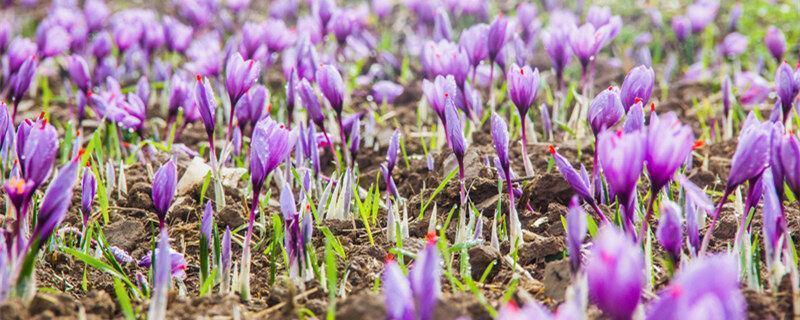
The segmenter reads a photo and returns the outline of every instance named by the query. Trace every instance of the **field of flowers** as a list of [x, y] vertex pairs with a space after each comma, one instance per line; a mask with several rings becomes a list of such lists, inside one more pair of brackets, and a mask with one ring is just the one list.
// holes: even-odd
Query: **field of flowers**
[[400, 320], [465, 319], [796, 319], [800, 317], [799, 234], [800, 220], [800, 79], [800, 0], [687, 1], [595, 0], [488, 1], [482, 0], [182, 0], [160, 1], [71, 0], [5, 0], [0, 5], [0, 187], [5, 211], [0, 217], [0, 319], [377, 319]]

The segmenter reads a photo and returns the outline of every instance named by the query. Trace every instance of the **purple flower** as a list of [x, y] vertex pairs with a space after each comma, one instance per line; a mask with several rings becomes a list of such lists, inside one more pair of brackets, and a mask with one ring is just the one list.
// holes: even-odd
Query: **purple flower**
[[589, 296], [592, 302], [598, 306], [607, 315], [616, 319], [630, 319], [638, 304], [644, 283], [644, 260], [640, 247], [612, 226], [608, 225], [600, 230], [585, 267], [588, 281]]
[[108, 18], [111, 12], [106, 3], [102, 0], [89, 0], [84, 3], [83, 12], [85, 17], [87, 26], [89, 29], [89, 31], [97, 31], [101, 29], [105, 26], [107, 18]]
[[557, 78], [557, 85], [560, 90], [563, 86], [563, 74], [564, 70], [571, 60], [572, 56], [572, 52], [569, 43], [571, 28], [566, 26], [551, 26], [542, 33], [542, 42], [546, 52], [549, 57]]
[[732, 99], [735, 99], [732, 92], [731, 87], [731, 81], [729, 76], [726, 76], [723, 80], [721, 84], [723, 111], [724, 115], [727, 117], [729, 116]]
[[655, 76], [653, 69], [648, 66], [640, 65], [640, 66], [633, 68], [626, 76], [621, 87], [620, 97], [626, 112], [635, 103], [637, 98], [639, 98], [643, 105], [647, 105], [649, 101], [654, 84]]
[[200, 229], [202, 238], [201, 241], [206, 241], [207, 246], [211, 248], [213, 238], [212, 235], [214, 215], [213, 208], [210, 201], [207, 201], [205, 206], [201, 220], [201, 225]]
[[137, 82], [135, 93], [141, 100], [146, 109], [149, 104], [149, 99], [151, 91], [150, 83], [147, 77], [141, 77]]
[[377, 17], [381, 20], [385, 19], [391, 12], [394, 6], [394, 2], [390, 0], [371, 0], [371, 6], [373, 10]]
[[507, 126], [504, 120], [496, 113], [491, 116], [491, 128], [493, 144], [503, 171], [507, 173], [510, 167], [509, 158], [509, 139]]
[[327, 99], [330, 105], [337, 114], [341, 115], [344, 98], [344, 84], [340, 73], [333, 65], [325, 65], [317, 69], [316, 80], [324, 97]]
[[37, 32], [37, 44], [39, 49], [39, 53], [45, 58], [55, 57], [67, 51], [70, 46], [70, 35], [63, 27], [55, 25], [46, 30], [41, 28], [42, 32]]
[[[605, 131], [598, 136], [598, 146], [597, 150], [599, 161], [608, 185], [611, 196], [617, 198], [624, 214], [626, 228], [632, 227], [634, 213], [632, 208], [635, 197], [636, 186], [643, 167], [645, 144], [644, 134], [640, 132], [625, 133]], [[625, 229], [631, 233], [633, 229]]]
[[17, 105], [28, 91], [35, 78], [36, 70], [38, 67], [38, 57], [34, 55], [27, 58], [21, 65], [15, 74], [12, 75], [10, 81], [11, 96], [15, 105], [15, 110]]
[[188, 104], [192, 104], [195, 102], [190, 100], [189, 95], [190, 91], [189, 84], [177, 75], [173, 75], [170, 81], [169, 86], [168, 113], [168, 123], [173, 123], [178, 114], [179, 108], [183, 107], [185, 111], [188, 108]]
[[382, 279], [382, 285], [385, 298], [385, 303], [387, 316], [387, 320], [411, 320], [415, 319], [415, 312], [414, 299], [409, 282], [396, 262], [392, 259], [387, 259]]
[[776, 259], [779, 255], [781, 251], [780, 244], [780, 240], [787, 228], [787, 222], [782, 203], [777, 190], [773, 175], [770, 169], [766, 169], [762, 176], [764, 188], [763, 192], [764, 200], [762, 228], [763, 228], [763, 237], [768, 259]]
[[220, 255], [221, 265], [223, 269], [223, 274], [229, 274], [232, 265], [231, 256], [231, 232], [229, 227], [226, 227], [226, 229], [221, 240], [221, 253]]
[[104, 31], [93, 36], [93, 39], [90, 45], [91, 53], [99, 60], [101, 60], [110, 54], [112, 46], [113, 46], [111, 36], [108, 32]]
[[427, 80], [423, 80], [423, 91], [427, 99], [428, 104], [432, 107], [437, 114], [444, 125], [447, 123], [445, 115], [445, 111], [446, 101], [456, 99], [458, 95], [458, 90], [454, 78], [448, 75], [447, 77], [437, 76], [433, 82]]
[[226, 67], [226, 77], [225, 81], [226, 89], [233, 108], [239, 100], [255, 83], [260, 72], [260, 64], [253, 60], [247, 60], [246, 62], [238, 52], [232, 55], [228, 60]]
[[521, 118], [524, 118], [536, 98], [539, 86], [539, 74], [538, 69], [532, 71], [530, 67], [526, 65], [521, 68], [513, 63], [507, 74], [507, 85], [508, 95], [517, 108]]
[[327, 25], [327, 29], [334, 35], [339, 45], [343, 46], [347, 44], [347, 38], [356, 31], [358, 27], [352, 13], [345, 9], [336, 9]]
[[582, 164], [580, 173], [576, 170], [575, 170], [568, 160], [556, 151], [555, 147], [550, 146], [549, 150], [554, 159], [556, 167], [570, 186], [582, 199], [588, 203], [595, 203], [593, 195], [592, 185], [584, 166]]
[[49, 185], [41, 202], [38, 211], [36, 224], [33, 231], [34, 242], [37, 247], [34, 252], [39, 248], [45, 245], [52, 233], [64, 218], [71, 203], [73, 188], [77, 177], [78, 161], [82, 155], [81, 151], [77, 157], [60, 168], [59, 173]]
[[82, 187], [82, 194], [81, 207], [83, 215], [83, 223], [85, 227], [92, 212], [92, 206], [97, 190], [97, 183], [93, 174], [90, 167], [87, 166], [84, 170], [81, 187]]
[[153, 179], [152, 190], [152, 199], [158, 215], [160, 228], [164, 227], [166, 215], [171, 205], [175, 195], [177, 180], [177, 169], [173, 160], [169, 160], [158, 169]]
[[633, 132], [642, 129], [645, 125], [645, 121], [644, 114], [643, 105], [641, 101], [637, 99], [637, 101], [630, 108], [627, 113], [625, 121], [623, 127], [623, 131], [626, 133]]
[[215, 128], [215, 115], [217, 106], [213, 91], [208, 80], [209, 79], [203, 79], [201, 75], [197, 75], [194, 96], [195, 102], [197, 105], [204, 124], [209, 141], [212, 145], [213, 149], [213, 136]]
[[263, 113], [268, 106], [269, 93], [266, 87], [262, 85], [256, 85], [250, 90], [239, 100], [239, 104], [235, 110], [239, 126], [243, 130], [249, 124], [253, 126], [260, 120], [268, 114]]
[[656, 238], [658, 241], [670, 255], [672, 259], [676, 262], [680, 259], [683, 240], [680, 218], [680, 207], [676, 203], [669, 200], [664, 200], [661, 207], [660, 214], [661, 215], [656, 233]]
[[771, 91], [771, 88], [768, 82], [762, 77], [756, 73], [752, 72], [743, 72], [739, 73], [736, 73], [734, 77], [734, 83], [736, 86], [740, 95], [739, 100], [742, 105], [759, 104], [766, 100]]
[[625, 110], [622, 104], [619, 93], [615, 88], [609, 86], [608, 90], [604, 90], [601, 92], [591, 101], [588, 113], [588, 118], [594, 134], [596, 136], [607, 129], [612, 127], [621, 119], [625, 112]]
[[3, 188], [9, 200], [14, 207], [18, 215], [22, 215], [22, 208], [24, 203], [30, 199], [31, 195], [36, 189], [33, 181], [25, 181], [23, 178], [12, 177], [7, 180], [3, 186]]
[[774, 26], [770, 26], [768, 29], [764, 38], [764, 42], [768, 50], [775, 59], [779, 62], [783, 60], [783, 57], [786, 50], [786, 40], [784, 35], [782, 31]]
[[36, 54], [37, 50], [36, 44], [30, 40], [25, 38], [16, 38], [9, 44], [8, 54], [8, 58], [9, 74], [15, 74], [24, 62]]
[[394, 100], [404, 92], [404, 88], [402, 86], [390, 81], [379, 81], [372, 86], [372, 95], [375, 101], [379, 105], [383, 103], [392, 104]]
[[675, 173], [685, 162], [692, 150], [694, 143], [694, 135], [690, 126], [681, 124], [676, 114], [672, 112], [660, 117], [658, 121], [652, 121], [647, 132], [644, 156], [651, 184], [651, 189], [654, 195], [672, 180]]
[[[185, 271], [188, 266], [183, 254], [174, 250], [168, 246], [162, 251], [163, 246], [159, 245], [155, 250], [156, 262], [156, 272], [161, 265], [162, 267], [162, 263], [167, 262], [164, 270], [168, 270], [171, 277], [182, 278], [186, 276]], [[153, 251], [151, 251], [141, 257], [137, 264], [139, 267], [148, 268], [152, 266], [152, 261]], [[167, 230], [166, 228], [161, 230], [161, 239], [166, 238], [168, 241], [168, 237], [166, 234]], [[163, 256], [162, 253], [168, 253]]]
[[81, 56], [77, 55], [73, 55], [68, 58], [67, 66], [67, 70], [73, 83], [83, 92], [89, 92], [92, 81], [91, 83], [91, 77], [89, 72], [88, 65], [85, 60]]
[[795, 134], [782, 134], [776, 130], [773, 134], [775, 135], [772, 139], [772, 149], [770, 162], [772, 165], [772, 172], [775, 177], [775, 185], [777, 193], [782, 194], [784, 180], [795, 195], [800, 197], [800, 142]]
[[670, 320], [689, 319], [696, 317], [722, 319], [746, 319], [746, 303], [739, 287], [739, 274], [736, 259], [733, 255], [716, 255], [709, 257], [701, 257], [692, 260], [681, 268], [669, 285], [660, 292], [658, 300], [651, 303], [647, 311], [647, 319], [666, 319]]
[[301, 79], [298, 85], [298, 93], [303, 104], [306, 108], [309, 118], [317, 125], [322, 128], [324, 127], [324, 115], [321, 108], [320, 103], [316, 94], [313, 88], [307, 79]]
[[55, 128], [42, 119], [35, 122], [30, 122], [27, 120], [20, 125], [17, 135], [17, 149], [20, 159], [20, 164], [24, 180], [33, 182], [35, 189], [39, 187], [49, 176], [52, 170], [58, 150], [58, 134]]
[[463, 124], [452, 99], [446, 99], [445, 105], [446, 133], [449, 139], [451, 148], [463, 171], [463, 161], [466, 149], [466, 145], [463, 133]]
[[285, 91], [287, 112], [287, 122], [290, 127], [293, 123], [293, 120], [295, 104], [297, 93], [297, 84], [298, 78], [296, 70], [292, 69], [290, 73], [287, 76], [287, 82], [285, 87]]
[[581, 262], [581, 247], [587, 231], [587, 223], [586, 214], [582, 207], [581, 207], [577, 196], [573, 196], [570, 202], [566, 216], [567, 225], [566, 226], [566, 234], [567, 246], [569, 253], [569, 260], [572, 272], [576, 274], [580, 268]]
[[459, 45], [467, 54], [471, 66], [476, 67], [480, 64], [480, 62], [488, 57], [487, 44], [485, 40], [488, 30], [488, 26], [485, 24], [476, 24], [462, 31], [459, 41]]
[[691, 25], [691, 21], [687, 17], [683, 16], [674, 16], [671, 21], [671, 25], [672, 29], [675, 34], [678, 41], [683, 42], [688, 37], [690, 30]]
[[250, 153], [250, 167], [251, 181], [253, 185], [254, 194], [260, 192], [264, 179], [279, 165], [287, 158], [293, 149], [298, 136], [295, 131], [291, 131], [282, 124], [279, 124], [269, 117], [267, 117], [258, 122], [254, 130]]
[[770, 139], [772, 123], [768, 122], [759, 123], [757, 119], [755, 122], [741, 130], [738, 144], [731, 161], [732, 162], [727, 184], [726, 189], [731, 191], [739, 185], [761, 174], [768, 165], [769, 157]]
[[720, 45], [720, 50], [723, 55], [731, 59], [735, 58], [744, 52], [747, 48], [748, 42], [747, 37], [737, 32], [734, 32], [729, 34], [725, 37]]
[[795, 98], [800, 90], [800, 86], [794, 78], [794, 70], [786, 62], [782, 62], [776, 71], [775, 82], [777, 95], [780, 99], [782, 105], [782, 109], [784, 117], [784, 120], [788, 118]]
[[508, 20], [500, 14], [492, 22], [487, 30], [486, 39], [487, 54], [490, 60], [494, 62], [506, 43]]
[[592, 61], [604, 44], [608, 35], [606, 28], [597, 29], [592, 25], [587, 23], [576, 29], [572, 29], [570, 34], [569, 41], [572, 51], [579, 60], [584, 70], [588, 67], [590, 61]]
[[166, 41], [166, 45], [169, 50], [182, 53], [186, 51], [192, 41], [192, 36], [193, 32], [192, 28], [182, 23], [171, 17], [165, 17], [163, 22], [164, 34]]
[[706, 1], [699, 1], [691, 5], [686, 8], [686, 15], [690, 22], [691, 28], [693, 33], [701, 33], [706, 27], [709, 24], [715, 19], [719, 8], [719, 4], [717, 0], [708, 0]]
[[436, 237], [428, 234], [428, 242], [423, 251], [418, 253], [417, 257], [408, 275], [411, 290], [414, 296], [416, 302], [418, 319], [423, 320], [432, 320], [441, 290], [440, 278], [441, 272], [441, 259], [436, 244]]
[[433, 41], [445, 40], [450, 41], [452, 38], [452, 28], [449, 17], [446, 10], [440, 8], [437, 13], [434, 21], [433, 36]]

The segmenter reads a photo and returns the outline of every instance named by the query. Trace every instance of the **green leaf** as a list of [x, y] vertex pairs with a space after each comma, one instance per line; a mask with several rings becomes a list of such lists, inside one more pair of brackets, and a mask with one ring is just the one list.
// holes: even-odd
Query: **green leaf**
[[124, 286], [122, 282], [118, 279], [114, 277], [114, 289], [116, 297], [122, 313], [125, 319], [130, 320], [135, 319], [135, 314], [130, 299]]
[[124, 282], [128, 287], [131, 290], [137, 295], [141, 295], [138, 289], [128, 278], [128, 277], [120, 273], [110, 265], [92, 256], [85, 253], [69, 247], [61, 246], [59, 250], [74, 257], [82, 262], [108, 274]]
[[218, 268], [214, 268], [211, 272], [210, 274], [205, 280], [200, 288], [199, 293], [200, 296], [204, 296], [209, 293], [214, 286], [214, 282], [219, 269]]
[[341, 244], [337, 238], [333, 234], [328, 227], [321, 226], [317, 228], [324, 234], [327, 241], [330, 241], [335, 253], [342, 259], [346, 259], [346, 255], [344, 250]]
[[211, 171], [209, 171], [204, 178], [200, 193], [200, 199], [199, 203], [203, 204], [205, 199], [206, 194], [212, 179], [212, 175]]
[[422, 219], [427, 208], [438, 194], [444, 189], [449, 181], [454, 178], [457, 172], [458, 172], [458, 168], [454, 168], [437, 187], [426, 202], [421, 207], [418, 219]]
[[333, 248], [332, 241], [330, 239], [326, 239], [325, 244], [325, 253], [326, 275], [328, 295], [329, 300], [327, 314], [327, 319], [331, 320], [335, 319], [336, 301], [336, 291], [338, 279], [337, 268], [337, 263]]

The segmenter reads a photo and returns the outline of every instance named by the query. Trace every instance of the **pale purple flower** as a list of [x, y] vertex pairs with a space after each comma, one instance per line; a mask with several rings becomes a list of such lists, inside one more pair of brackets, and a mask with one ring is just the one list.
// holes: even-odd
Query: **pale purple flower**
[[582, 207], [581, 207], [577, 196], [573, 196], [569, 205], [566, 216], [566, 239], [570, 265], [573, 274], [577, 274], [581, 265], [581, 250], [582, 244], [587, 232], [587, 221], [586, 214]]
[[612, 318], [621, 319], [630, 319], [639, 302], [644, 283], [644, 258], [640, 247], [613, 226], [608, 225], [600, 230], [585, 266], [588, 282], [588, 292], [590, 300], [601, 309], [604, 313]]
[[774, 26], [770, 26], [767, 30], [764, 40], [765, 45], [772, 56], [779, 62], [783, 60], [784, 54], [786, 51], [786, 46], [787, 46], [785, 37], [782, 31]]
[[620, 98], [626, 111], [635, 103], [637, 98], [641, 101], [643, 105], [647, 105], [650, 99], [651, 94], [655, 81], [655, 75], [653, 69], [650, 67], [641, 65], [632, 69], [626, 76], [620, 90]]
[[657, 240], [672, 258], [675, 263], [680, 259], [681, 253], [681, 249], [683, 242], [683, 236], [680, 218], [680, 207], [675, 202], [668, 200], [664, 200], [661, 207], [660, 214], [661, 215], [656, 233], [656, 238]]

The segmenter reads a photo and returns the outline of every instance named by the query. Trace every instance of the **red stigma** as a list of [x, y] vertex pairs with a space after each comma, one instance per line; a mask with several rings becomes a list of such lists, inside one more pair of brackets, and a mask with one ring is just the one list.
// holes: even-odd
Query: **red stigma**
[[202, 76], [199, 74], [196, 75], [196, 80], [199, 81], [201, 81], [202, 80]]
[[87, 168], [91, 167], [91, 165], [90, 161], [87, 160], [85, 164], [85, 165]]
[[87, 97], [90, 98], [92, 97], [94, 93], [93, 92], [92, 90], [88, 90], [87, 93]]
[[426, 238], [428, 244], [433, 244], [437, 242], [438, 238], [438, 237], [435, 232], [436, 231], [431, 231], [427, 233]]
[[634, 99], [634, 103], [639, 103], [643, 102], [641, 98], [637, 97]]
[[267, 114], [268, 113], [270, 113], [272, 106], [271, 102], [270, 104], [269, 102], [266, 107]]
[[47, 119], [43, 119], [41, 127], [41, 129], [44, 129], [47, 124]]
[[651, 112], [654, 112], [656, 108], [655, 104], [653, 103], [655, 102], [651, 102], [650, 107]]
[[524, 69], [522, 68], [520, 68], [520, 74], [523, 75], [524, 75]]
[[554, 155], [556, 152], [556, 150], [554, 146], [553, 145], [549, 145], [548, 147], [549, 151], [550, 154]]
[[254, 63], [254, 60], [249, 60], [249, 68], [252, 68]]
[[609, 91], [613, 90], [613, 86], [609, 86], [608, 89]]
[[285, 128], [284, 124], [280, 124], [279, 127], [280, 129], [284, 129]]
[[619, 129], [616, 133], [617, 137], [622, 137], [623, 132], [620, 130]]
[[696, 150], [703, 147], [705, 144], [705, 142], [703, 140], [699, 139], [695, 141], [692, 147], [692, 150]]
[[[80, 148], [74, 160], [75, 161], [76, 161], [81, 158], [84, 154], [86, 149]], [[88, 167], [88, 163], [87, 161], [87, 165]]]
[[507, 304], [507, 308], [511, 310], [512, 311], [517, 311], [519, 310], [519, 306], [517, 304], [514, 300], [509, 300]]
[[76, 133], [76, 137], [80, 137], [81, 135], [81, 131], [77, 131]]
[[395, 261], [395, 256], [390, 253], [387, 253], [384, 260], [387, 264], [391, 262]]
[[45, 115], [45, 112], [41, 112], [38, 117], [39, 120], [44, 119]]

